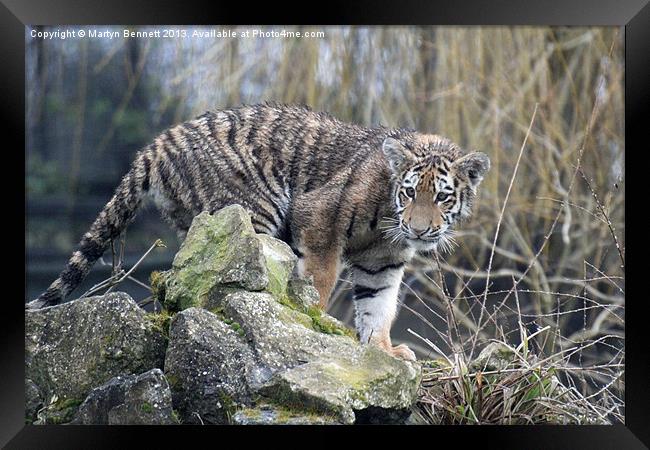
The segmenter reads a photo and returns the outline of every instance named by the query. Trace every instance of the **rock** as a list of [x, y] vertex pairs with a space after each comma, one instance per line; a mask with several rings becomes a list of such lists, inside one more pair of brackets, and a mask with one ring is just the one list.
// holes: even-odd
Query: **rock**
[[318, 358], [325, 355], [334, 355], [352, 351], [358, 347], [353, 339], [344, 335], [343, 329], [337, 331], [338, 335], [319, 332], [315, 330], [314, 321], [309, 315], [279, 303], [268, 293], [238, 292], [228, 295], [223, 301], [222, 306], [225, 316], [230, 317], [242, 327], [246, 337], [251, 343], [260, 362], [273, 371], [286, 369]]
[[117, 376], [103, 385], [93, 390], [81, 405], [73, 422], [74, 424], [117, 425], [145, 424], [150, 425], [166, 425], [178, 423], [173, 414], [171, 392], [167, 380], [160, 369], [154, 369], [139, 375]]
[[514, 362], [516, 358], [516, 353], [514, 349], [502, 342], [490, 342], [471, 363], [469, 369], [476, 371], [489, 371], [504, 370]]
[[85, 298], [49, 308], [26, 311], [25, 324], [26, 328], [25, 345], [26, 378], [31, 380], [40, 389], [42, 397], [48, 401], [53, 397], [78, 404], [84, 399], [90, 390], [116, 376], [143, 372], [156, 367], [162, 367], [165, 349], [165, 339], [145, 317], [145, 312], [126, 294], [117, 292], [101, 296]]
[[256, 235], [265, 259], [265, 266], [269, 281], [266, 290], [279, 299], [287, 295], [287, 286], [289, 281], [292, 277], [297, 261], [297, 257], [286, 243], [280, 240], [265, 234]]
[[334, 355], [287, 370], [279, 372], [260, 390], [260, 394], [284, 405], [304, 408], [320, 413], [335, 415], [342, 423], [354, 423], [363, 417], [363, 422], [381, 423], [400, 422], [407, 418], [419, 385], [419, 370], [412, 364], [399, 360], [372, 346], [363, 346], [361, 351], [343, 355], [338, 358]]
[[260, 291], [265, 290], [274, 294], [278, 298], [286, 295], [287, 283], [293, 271], [297, 258], [286, 243], [262, 234], [256, 234], [246, 211], [240, 205], [231, 205], [212, 215], [204, 212], [196, 216], [179, 251], [174, 259], [171, 271], [164, 276], [164, 304], [169, 310], [178, 311], [194, 306], [211, 307], [211, 300], [235, 289], [243, 289], [249, 291]]
[[294, 270], [297, 259], [288, 245], [267, 235], [256, 234], [244, 209], [235, 204], [212, 215], [203, 213], [196, 216], [169, 272], [151, 274], [153, 295], [167, 307], [159, 314], [146, 314], [126, 294], [118, 293], [80, 300], [55, 307], [27, 312], [26, 361], [27, 388], [32, 418], [36, 410], [36, 423], [77, 423], [118, 424], [173, 423], [178, 416], [183, 423], [210, 424], [404, 423], [416, 396], [421, 376], [420, 365], [393, 357], [374, 346], [360, 345], [355, 332], [318, 308], [319, 296], [311, 281], [295, 277]]
[[165, 373], [171, 385], [174, 406], [179, 412], [184, 423], [228, 423], [229, 417], [239, 405], [251, 403], [251, 387], [258, 385], [264, 380], [264, 375], [259, 372], [254, 355], [242, 336], [231, 326], [221, 321], [217, 315], [203, 309], [189, 308], [179, 313], [173, 318], [170, 329], [170, 343], [166, 353]]
[[29, 424], [33, 422], [37, 419], [37, 412], [42, 408], [44, 403], [42, 395], [37, 385], [30, 379], [26, 379], [25, 384], [26, 410], [26, 420]]
[[233, 423], [239, 425], [320, 425], [341, 424], [334, 417], [304, 412], [298, 412], [275, 405], [264, 404], [251, 408], [244, 408], [233, 415]]
[[287, 294], [294, 302], [298, 306], [303, 309], [307, 309], [318, 306], [320, 299], [319, 294], [313, 284], [313, 279], [310, 277], [309, 279], [291, 278], [288, 283], [287, 290]]
[[[272, 403], [290, 410], [297, 417], [315, 415], [331, 422], [354, 423], [358, 413], [367, 418], [366, 409], [378, 421], [400, 420], [408, 417], [404, 413], [412, 404], [418, 388], [420, 372], [418, 365], [394, 358], [374, 346], [364, 346], [340, 330], [335, 334], [324, 333], [314, 325], [314, 319], [304, 312], [278, 302], [269, 293], [240, 291], [225, 296], [215, 314], [196, 308], [191, 308], [177, 314], [172, 322], [166, 362], [166, 373], [172, 385], [175, 408], [179, 411], [184, 422], [221, 423], [232, 422], [237, 408], [252, 408], [252, 399], [260, 395]], [[247, 416], [240, 414], [236, 420], [245, 421]], [[269, 421], [271, 416], [265, 413], [260, 416]]]
[[[343, 333], [329, 334], [315, 329], [312, 316], [278, 302], [269, 293], [240, 291], [226, 296], [214, 313], [198, 308], [190, 308], [177, 314], [172, 321], [164, 370], [171, 385], [175, 408], [185, 423], [223, 423], [253, 421], [245, 414], [234, 417], [238, 409], [255, 410], [254, 400], [259, 394], [275, 405], [281, 405], [296, 417], [315, 415], [328, 422], [354, 423], [358, 413], [368, 421], [402, 420], [416, 395], [420, 375], [419, 366], [393, 357], [373, 346], [363, 345]], [[260, 412], [261, 421], [274, 422], [278, 416]]]

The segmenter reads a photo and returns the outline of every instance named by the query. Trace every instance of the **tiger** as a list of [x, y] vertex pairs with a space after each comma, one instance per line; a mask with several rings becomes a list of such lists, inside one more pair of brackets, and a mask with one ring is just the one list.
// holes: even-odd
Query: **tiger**
[[38, 298], [28, 303], [26, 308], [35, 309], [59, 305], [82, 281], [93, 265], [132, 221], [145, 200], [151, 198], [165, 220], [183, 241], [194, 216], [205, 211], [211, 214], [230, 204], [239, 204], [249, 213], [256, 232], [268, 234], [286, 242], [297, 256], [296, 275], [312, 278], [320, 297], [319, 305], [324, 311], [342, 270], [347, 269], [353, 286], [354, 322], [360, 343], [376, 345], [393, 356], [408, 360], [416, 360], [414, 352], [404, 344], [392, 346], [390, 332], [398, 307], [400, 286], [405, 267], [417, 253], [428, 254], [448, 248], [456, 225], [470, 216], [477, 189], [490, 167], [490, 158], [483, 152], [465, 152], [449, 139], [439, 135], [422, 133], [406, 128], [369, 127], [342, 121], [325, 112], [317, 112], [306, 106], [267, 102], [210, 111], [165, 130], [139, 151], [112, 196], [85, 234], [60, 275]]

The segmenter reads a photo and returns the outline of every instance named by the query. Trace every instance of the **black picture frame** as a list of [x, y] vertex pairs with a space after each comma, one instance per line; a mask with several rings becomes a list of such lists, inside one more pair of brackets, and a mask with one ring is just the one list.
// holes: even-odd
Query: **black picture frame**
[[[358, 433], [380, 440], [389, 434], [398, 434], [405, 445], [455, 446], [484, 448], [551, 449], [647, 448], [650, 444], [649, 381], [650, 358], [645, 341], [648, 307], [636, 277], [627, 275], [626, 348], [626, 424], [609, 426], [471, 427], [202, 427], [158, 427], [36, 426], [24, 424], [24, 302], [20, 300], [19, 271], [26, 251], [20, 252], [20, 216], [25, 217], [25, 195], [20, 193], [21, 169], [25, 170], [25, 160], [18, 150], [25, 147], [25, 26], [60, 24], [248, 24], [503, 25], [621, 26], [625, 33], [625, 136], [627, 167], [643, 169], [643, 151], [648, 149], [647, 125], [650, 106], [650, 6], [647, 0], [449, 0], [425, 2], [416, 0], [347, 2], [340, 0], [307, 4], [184, 1], [138, 1], [113, 0], [109, 3], [96, 0], [0, 0], [0, 40], [2, 76], [0, 84], [2, 139], [2, 221], [12, 227], [2, 234], [4, 299], [0, 327], [0, 395], [3, 405], [0, 409], [0, 445], [6, 448], [113, 448], [132, 445], [151, 447], [176, 443], [194, 445], [196, 435], [216, 445], [227, 445], [223, 433], [231, 434], [238, 446], [265, 436], [288, 445], [312, 445], [321, 433], [331, 439], [349, 439]], [[632, 244], [632, 253], [626, 253], [628, 270], [640, 272], [633, 261], [642, 259], [642, 250]], [[638, 229], [645, 207], [639, 213], [631, 209], [633, 217], [626, 231]], [[627, 195], [643, 195], [631, 183], [627, 188]], [[626, 170], [627, 182], [633, 182], [631, 170]], [[628, 205], [645, 205], [631, 200]], [[630, 158], [640, 160], [636, 165]]]

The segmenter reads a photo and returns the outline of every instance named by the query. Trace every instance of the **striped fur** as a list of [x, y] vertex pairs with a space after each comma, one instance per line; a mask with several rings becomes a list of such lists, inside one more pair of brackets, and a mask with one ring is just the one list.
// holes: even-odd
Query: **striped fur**
[[[342, 122], [325, 113], [311, 111], [306, 107], [266, 103], [211, 112], [166, 130], [138, 153], [130, 169], [73, 254], [63, 272], [40, 297], [27, 305], [33, 308], [55, 305], [64, 300], [81, 282], [95, 262], [133, 219], [139, 206], [146, 197], [152, 198], [166, 220], [183, 238], [194, 216], [203, 211], [214, 212], [230, 204], [239, 203], [250, 213], [256, 231], [273, 235], [288, 243], [299, 257], [298, 268], [302, 275], [313, 275], [324, 308], [342, 268], [348, 264], [355, 283], [356, 324], [362, 341], [375, 343], [397, 356], [413, 358], [412, 352], [404, 346], [391, 347], [389, 332], [396, 308], [398, 290], [404, 266], [417, 250], [431, 250], [444, 243], [445, 235], [457, 221], [468, 215], [478, 183], [489, 166], [489, 159], [483, 154], [472, 153], [463, 157], [459, 148], [444, 138], [401, 129], [369, 128]], [[445, 202], [436, 203], [435, 198], [441, 191], [450, 192]]]

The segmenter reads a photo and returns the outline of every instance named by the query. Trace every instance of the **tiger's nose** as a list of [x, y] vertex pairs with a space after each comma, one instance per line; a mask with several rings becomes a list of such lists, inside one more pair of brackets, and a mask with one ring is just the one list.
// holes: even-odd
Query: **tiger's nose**
[[411, 231], [417, 235], [417, 236], [421, 236], [427, 233], [430, 229], [430, 227], [422, 228], [415, 227], [411, 227]]

